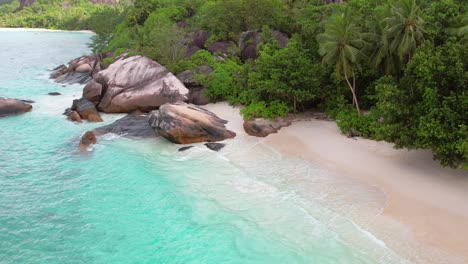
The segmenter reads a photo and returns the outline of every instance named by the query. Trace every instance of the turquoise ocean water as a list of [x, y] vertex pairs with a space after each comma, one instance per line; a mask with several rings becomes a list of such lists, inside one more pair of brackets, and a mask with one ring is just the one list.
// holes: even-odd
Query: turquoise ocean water
[[[361, 206], [371, 207], [370, 212], [379, 211], [379, 196], [352, 184], [328, 177], [326, 173], [306, 162], [285, 157], [263, 145], [256, 139], [229, 141], [226, 148], [217, 153], [200, 146], [183, 153], [177, 152], [178, 147], [163, 140], [134, 140], [108, 136], [101, 138], [91, 154], [85, 155], [77, 151], [77, 140], [82, 133], [96, 126], [96, 124], [77, 124], [66, 121], [61, 114], [73, 99], [81, 96], [81, 86], [64, 86], [48, 81], [48, 70], [88, 52], [87, 45], [90, 35], [86, 33], [0, 30], [0, 96], [35, 100], [33, 112], [0, 120], [0, 263], [352, 263], [407, 263], [403, 259], [386, 247], [384, 243], [351, 221], [350, 216]], [[61, 92], [63, 96], [51, 97], [46, 94], [53, 91]], [[121, 116], [104, 115], [107, 123]], [[345, 190], [353, 190], [347, 195]]]

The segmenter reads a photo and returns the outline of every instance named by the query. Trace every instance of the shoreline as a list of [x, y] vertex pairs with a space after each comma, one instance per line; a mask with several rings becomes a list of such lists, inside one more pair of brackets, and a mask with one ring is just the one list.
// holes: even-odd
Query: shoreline
[[23, 28], [4, 27], [0, 27], [0, 30], [9, 31], [30, 31], [49, 32], [72, 32], [79, 33], [92, 34], [96, 34], [96, 33], [90, 30], [64, 30], [54, 29], [36, 28], [27, 28], [21, 27]]
[[[388, 245], [404, 255], [411, 254], [399, 245], [399, 241], [394, 241], [386, 237], [385, 231], [377, 227], [386, 224], [390, 221], [396, 221], [402, 224], [404, 228], [408, 228], [407, 232], [420, 244], [428, 247], [426, 253], [441, 250], [464, 260], [468, 262], [468, 246], [465, 242], [468, 235], [468, 205], [466, 201], [468, 194], [468, 172], [443, 168], [437, 162], [432, 160], [432, 154], [426, 150], [397, 150], [393, 148], [392, 144], [359, 138], [353, 139], [340, 134], [339, 129], [333, 121], [324, 121], [313, 120], [297, 122], [266, 138], [264, 142], [281, 152], [313, 162], [336, 176], [350, 178], [377, 188], [386, 195], [386, 204], [382, 214], [374, 220], [375, 227], [370, 230]], [[433, 256], [427, 260], [431, 259], [436, 263], [441, 263], [445, 256], [438, 260]]]
[[[330, 175], [354, 181], [380, 190], [386, 198], [382, 214], [376, 215], [369, 223], [369, 219], [359, 219], [360, 213], [353, 217], [356, 222], [399, 254], [416, 263], [468, 263], [468, 245], [465, 240], [468, 235], [468, 204], [465, 200], [468, 196], [468, 172], [441, 167], [437, 161], [432, 160], [432, 153], [427, 150], [414, 150], [394, 149], [392, 144], [360, 138], [349, 138], [341, 134], [334, 121], [311, 120], [294, 122], [291, 126], [283, 128], [276, 134], [272, 134], [261, 140], [262, 144], [269, 146], [281, 154], [309, 161], [327, 171]], [[205, 106], [209, 110], [229, 121], [227, 127], [237, 133], [239, 138], [248, 137], [242, 129], [242, 119], [237, 109], [224, 102]]]

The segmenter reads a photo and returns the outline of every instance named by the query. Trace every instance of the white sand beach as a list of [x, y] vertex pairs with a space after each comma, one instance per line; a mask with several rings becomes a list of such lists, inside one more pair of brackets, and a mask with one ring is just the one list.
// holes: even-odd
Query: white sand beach
[[[272, 147], [281, 153], [310, 161], [324, 169], [334, 176], [345, 177], [378, 189], [385, 194], [385, 206], [382, 213], [369, 222], [367, 218], [366, 229], [399, 254], [407, 257], [414, 263], [468, 263], [468, 171], [457, 170], [441, 167], [437, 161], [432, 160], [432, 153], [427, 150], [395, 150], [392, 144], [359, 138], [348, 138], [340, 133], [335, 123], [330, 121], [309, 120], [292, 123], [291, 127], [284, 128], [277, 134], [273, 134], [264, 139], [263, 143]], [[238, 113], [239, 109], [231, 107], [225, 103], [210, 104], [206, 108], [223, 118], [229, 120], [228, 128], [238, 133], [238, 137], [247, 137], [242, 128], [242, 119]], [[357, 217], [356, 222], [363, 225], [363, 220]]]
[[32, 31], [51, 32], [73, 32], [91, 34], [95, 34], [93, 31], [89, 30], [56, 30], [52, 29], [36, 28], [10, 28], [0, 27], [0, 30], [7, 31]]

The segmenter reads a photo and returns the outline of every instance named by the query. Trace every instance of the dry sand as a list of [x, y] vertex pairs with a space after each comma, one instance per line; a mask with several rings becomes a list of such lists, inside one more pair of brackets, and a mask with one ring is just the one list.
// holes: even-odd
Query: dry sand
[[[395, 150], [392, 144], [358, 138], [352, 139], [342, 135], [334, 122], [328, 121], [311, 120], [297, 122], [275, 134], [269, 136], [263, 141], [282, 153], [310, 161], [336, 176], [350, 178], [354, 180], [377, 188], [385, 194], [386, 202], [382, 214], [377, 216], [370, 224], [366, 222], [366, 228], [398, 253], [417, 263], [468, 263], [468, 171], [442, 168], [437, 161], [433, 161], [431, 152], [426, 150]], [[242, 119], [239, 115], [238, 110], [223, 103], [207, 105], [207, 109], [230, 121], [228, 127], [242, 137], [246, 136], [242, 128]]]

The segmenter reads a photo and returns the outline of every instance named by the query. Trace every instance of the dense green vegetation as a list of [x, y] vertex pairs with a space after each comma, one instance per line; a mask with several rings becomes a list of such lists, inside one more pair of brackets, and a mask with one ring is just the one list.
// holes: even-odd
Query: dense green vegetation
[[19, 6], [19, 1], [10, 1], [0, 0], [8, 4], [0, 5], [0, 27], [16, 27], [39, 28], [75, 30], [92, 30], [110, 34], [117, 24], [124, 20], [124, 9], [128, 4], [116, 5], [93, 4], [90, 0], [70, 0], [66, 1], [54, 0], [38, 0], [33, 5], [18, 12], [14, 12]]
[[[262, 117], [273, 118], [308, 109], [325, 110], [336, 120], [343, 132], [352, 131], [365, 137], [393, 142], [399, 147], [416, 148], [431, 148], [443, 165], [468, 168], [468, 33], [468, 4], [461, 0], [350, 0], [342, 4], [330, 4], [320, 0], [137, 0], [132, 4], [123, 3], [119, 6], [93, 5], [86, 1], [67, 1], [73, 3], [71, 8], [62, 9], [63, 1], [44, 1], [15, 14], [11, 13], [17, 2], [0, 7], [0, 25], [73, 29], [92, 29], [99, 33], [94, 39], [92, 47], [95, 52], [111, 50], [117, 53], [142, 54], [160, 62], [176, 73], [202, 65], [210, 65], [215, 71], [209, 76], [199, 76], [200, 82], [208, 88], [207, 95], [216, 100], [225, 100], [246, 106], [242, 111], [246, 118]], [[243, 31], [262, 31], [257, 60], [242, 61], [236, 44], [222, 57], [202, 49], [189, 58], [184, 54], [196, 29], [208, 31], [208, 44], [220, 41], [238, 42]], [[273, 31], [280, 31], [290, 38], [288, 46], [282, 48], [273, 36]]]

